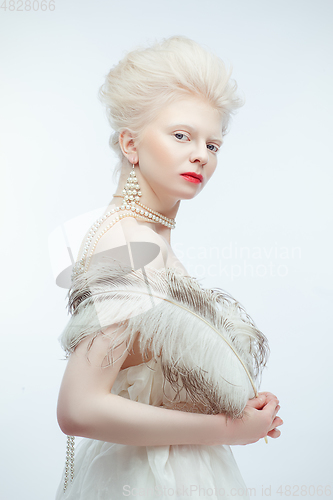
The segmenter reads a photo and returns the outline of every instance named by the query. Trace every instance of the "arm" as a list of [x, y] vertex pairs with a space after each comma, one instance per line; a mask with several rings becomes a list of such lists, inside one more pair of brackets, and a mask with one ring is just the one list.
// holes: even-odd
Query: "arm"
[[[223, 415], [207, 415], [160, 408], [132, 401], [110, 393], [113, 384], [122, 365], [128, 354], [123, 344], [114, 351], [115, 362], [109, 367], [101, 367], [106, 354], [109, 341], [105, 336], [98, 335], [89, 351], [89, 362], [86, 358], [86, 350], [89, 339], [82, 341], [69, 359], [60, 390], [58, 404], [58, 420], [60, 427], [64, 433], [110, 442], [132, 445], [155, 446], [178, 444], [216, 445], [221, 444], [245, 444], [256, 441], [266, 435], [282, 422], [276, 415], [278, 404], [276, 398], [271, 400], [261, 409], [256, 409], [254, 404], [248, 407], [244, 419], [232, 421]], [[112, 333], [112, 325], [104, 333]], [[263, 403], [258, 402], [257, 407], [262, 407]]]

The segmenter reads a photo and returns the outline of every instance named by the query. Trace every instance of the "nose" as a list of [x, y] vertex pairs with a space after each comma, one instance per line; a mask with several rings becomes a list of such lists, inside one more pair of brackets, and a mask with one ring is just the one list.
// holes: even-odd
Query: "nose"
[[197, 162], [201, 164], [202, 166], [206, 164], [208, 161], [208, 151], [206, 143], [198, 145], [193, 151], [190, 157], [190, 161], [193, 163]]

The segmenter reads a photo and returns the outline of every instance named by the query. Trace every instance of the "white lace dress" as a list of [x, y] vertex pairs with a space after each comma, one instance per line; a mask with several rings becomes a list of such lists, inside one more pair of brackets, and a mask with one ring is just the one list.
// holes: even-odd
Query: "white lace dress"
[[[249, 499], [244, 482], [229, 446], [172, 445], [164, 446], [136, 446], [124, 445], [83, 438], [75, 448], [75, 472], [73, 482], [68, 484], [66, 491], [63, 490], [65, 469], [54, 500], [119, 500], [123, 498], [184, 500], [185, 498], [234, 499]], [[173, 393], [170, 385], [166, 382], [163, 389], [163, 378], [159, 361], [151, 360], [150, 362], [120, 370], [111, 392], [123, 397], [146, 404], [157, 406], [168, 406]], [[185, 392], [184, 397], [181, 401], [186, 401]]]

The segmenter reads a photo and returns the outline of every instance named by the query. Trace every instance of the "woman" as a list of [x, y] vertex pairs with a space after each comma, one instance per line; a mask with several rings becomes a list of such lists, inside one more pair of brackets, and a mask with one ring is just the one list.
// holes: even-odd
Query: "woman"
[[[60, 340], [69, 359], [59, 394], [58, 421], [63, 432], [70, 436], [84, 436], [74, 453], [73, 437], [69, 437], [67, 462], [56, 499], [118, 499], [124, 496], [139, 496], [143, 498], [181, 498], [185, 496], [219, 498], [249, 498], [229, 445], [253, 443], [266, 436], [277, 438], [282, 421], [278, 416], [279, 402], [272, 393], [257, 394], [254, 384], [266, 362], [268, 348], [266, 339], [235, 300], [218, 289], [203, 290], [175, 256], [170, 245], [170, 236], [181, 201], [197, 196], [213, 175], [231, 113], [241, 104], [235, 93], [236, 86], [220, 59], [185, 37], [173, 37], [149, 48], [131, 52], [109, 73], [99, 93], [107, 108], [109, 121], [114, 131], [110, 143], [120, 157], [120, 178], [118, 187], [105, 213], [91, 228], [83, 242], [72, 276], [69, 305], [72, 316]], [[216, 206], [204, 207], [208, 220]]]

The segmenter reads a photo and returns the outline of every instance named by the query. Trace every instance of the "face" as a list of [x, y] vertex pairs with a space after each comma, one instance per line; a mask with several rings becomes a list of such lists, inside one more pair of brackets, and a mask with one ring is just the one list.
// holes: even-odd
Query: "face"
[[[218, 151], [222, 144], [222, 117], [219, 112], [204, 100], [193, 97], [188, 97], [163, 107], [156, 119], [149, 124], [143, 131], [136, 149], [140, 168], [140, 174], [157, 195], [169, 195], [177, 200], [193, 198], [202, 190], [213, 174], [216, 168]], [[200, 180], [196, 182], [194, 177], [183, 175], [187, 173], [193, 173], [198, 174]]]

